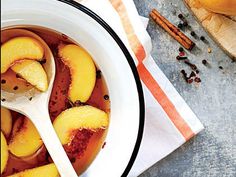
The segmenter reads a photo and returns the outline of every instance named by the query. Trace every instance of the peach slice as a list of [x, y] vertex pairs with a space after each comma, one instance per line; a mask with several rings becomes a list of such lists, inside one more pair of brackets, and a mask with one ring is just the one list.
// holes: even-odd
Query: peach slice
[[207, 9], [216, 13], [226, 14], [227, 15], [231, 15], [235, 16], [236, 14], [236, 1], [234, 0], [199, 0], [199, 1], [203, 6], [204, 7]]
[[69, 67], [71, 76], [71, 82], [68, 95], [70, 99], [74, 102], [78, 100], [82, 102], [86, 102], [89, 98], [91, 95], [95, 85], [96, 77], [96, 68], [94, 63], [91, 57], [84, 49], [79, 46], [72, 44], [68, 44], [70, 45], [61, 45], [59, 48], [59, 55], [62, 59], [63, 62]]
[[1, 130], [7, 138], [10, 135], [12, 127], [12, 119], [11, 112], [7, 109], [3, 107], [1, 107]]
[[33, 154], [42, 146], [43, 142], [41, 139], [41, 138], [32, 122], [27, 118], [20, 118], [22, 117], [18, 118], [14, 124], [12, 132], [12, 135], [9, 144], [9, 149], [11, 153], [18, 157], [24, 157], [29, 156]]
[[1, 131], [1, 173], [3, 172], [6, 166], [8, 159], [8, 148], [6, 140], [4, 135]]
[[48, 87], [48, 82], [47, 75], [44, 69], [40, 63], [34, 60], [19, 60], [21, 61], [17, 61], [11, 68], [13, 71], [23, 78], [32, 85], [36, 87], [38, 90], [42, 91], [46, 91]]
[[40, 43], [35, 39], [30, 37], [15, 37], [6, 42], [2, 45], [1, 46], [1, 73], [5, 73], [7, 70], [15, 61], [23, 59], [42, 60], [44, 55], [44, 50]]
[[31, 169], [28, 169], [18, 173], [8, 176], [9, 177], [59, 177], [59, 174], [56, 167], [54, 163], [50, 163], [52, 164], [45, 165]]
[[53, 123], [56, 132], [60, 140], [63, 145], [70, 143], [73, 138], [75, 130], [87, 129], [91, 129], [93, 130], [101, 128], [105, 128], [109, 125], [108, 117], [107, 113], [101, 110], [91, 106], [82, 106], [78, 107], [75, 107], [68, 109], [64, 111], [57, 117]]

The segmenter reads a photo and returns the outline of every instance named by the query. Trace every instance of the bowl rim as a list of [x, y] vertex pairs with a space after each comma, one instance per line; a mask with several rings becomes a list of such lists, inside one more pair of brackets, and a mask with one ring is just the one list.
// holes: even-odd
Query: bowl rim
[[139, 127], [135, 145], [132, 154], [128, 163], [122, 175], [122, 177], [128, 175], [134, 163], [138, 153], [141, 143], [143, 135], [145, 119], [145, 106], [143, 90], [141, 82], [136, 66], [132, 57], [128, 50], [122, 41], [112, 28], [99, 16], [94, 12], [88, 8], [81, 4], [72, 0], [56, 0], [65, 3], [81, 11], [89, 16], [103, 27], [110, 35], [113, 38], [120, 48], [125, 56], [130, 67], [132, 71], [135, 81], [139, 98]]
[[134, 60], [126, 47], [119, 37], [114, 31], [104, 20], [91, 10], [83, 5], [73, 0], [55, 0], [55, 2], [61, 2], [61, 4], [65, 4], [75, 9], [74, 12], [78, 11], [82, 13], [93, 21], [104, 30], [104, 34], [108, 33], [106, 34], [111, 37], [111, 41], [114, 40], [114, 44], [116, 44], [119, 46], [116, 48], [120, 49], [121, 55], [123, 55], [124, 59], [122, 59], [122, 62], [127, 62], [128, 65], [127, 65], [131, 72], [130, 73], [131, 75], [130, 80], [132, 80], [135, 92], [136, 92], [136, 98], [137, 108], [136, 112], [135, 121], [137, 124], [136, 130], [133, 138], [133, 142], [134, 144], [129, 148], [130, 152], [126, 155], [127, 158], [125, 162], [122, 166], [122, 169], [119, 170], [119, 175], [122, 174], [121, 176], [127, 176], [133, 165], [137, 156], [140, 146], [142, 139], [144, 127], [145, 117], [145, 107], [143, 91], [142, 86]]

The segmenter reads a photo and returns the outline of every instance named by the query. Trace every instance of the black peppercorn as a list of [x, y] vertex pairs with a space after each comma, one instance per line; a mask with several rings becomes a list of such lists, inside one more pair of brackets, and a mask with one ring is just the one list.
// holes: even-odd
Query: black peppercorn
[[18, 86], [16, 86], [12, 89], [17, 90], [18, 88]]
[[104, 98], [105, 100], [109, 100], [109, 96], [108, 95], [104, 95]]
[[1, 81], [1, 84], [5, 84], [6, 82], [5, 78], [4, 80], [3, 78]]
[[202, 64], [206, 65], [207, 63], [208, 62], [204, 59], [203, 61], [202, 59]]
[[101, 78], [101, 72], [102, 71], [98, 70], [96, 72], [96, 78], [99, 79]]
[[46, 59], [42, 59], [42, 60], [38, 62], [41, 64], [45, 64], [46, 63]]
[[16, 74], [16, 78], [20, 78], [22, 77], [18, 74]]
[[183, 52], [184, 51], [183, 47], [179, 47], [179, 52]]
[[179, 29], [182, 29], [183, 28], [183, 24], [181, 23], [179, 23], [178, 26]]
[[193, 31], [191, 31], [190, 35], [192, 36], [196, 36], [196, 33]]
[[219, 66], [219, 69], [223, 70], [223, 67], [221, 66]]
[[202, 37], [201, 35], [200, 40], [205, 41], [205, 37], [203, 35]]
[[183, 15], [182, 14], [178, 14], [178, 16], [181, 20], [183, 17]]

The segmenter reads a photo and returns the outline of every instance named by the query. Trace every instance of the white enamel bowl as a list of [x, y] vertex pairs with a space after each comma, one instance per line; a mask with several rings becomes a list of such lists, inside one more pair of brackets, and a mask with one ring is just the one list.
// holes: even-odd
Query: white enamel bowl
[[123, 44], [111, 28], [101, 19], [97, 15], [81, 5], [72, 1], [42, 0], [22, 0], [18, 1], [14, 0], [2, 0], [1, 24], [2, 28], [8, 28], [13, 26], [32, 25], [44, 27], [51, 29], [64, 34], [70, 37], [88, 51], [102, 72], [107, 85], [111, 102], [111, 110], [109, 130], [106, 139], [106, 144], [105, 148], [101, 150], [99, 154], [94, 161], [83, 175], [91, 177], [113, 177], [126, 176], [131, 168], [137, 154], [142, 137], [144, 121], [144, 105], [143, 94], [141, 84], [132, 58]]

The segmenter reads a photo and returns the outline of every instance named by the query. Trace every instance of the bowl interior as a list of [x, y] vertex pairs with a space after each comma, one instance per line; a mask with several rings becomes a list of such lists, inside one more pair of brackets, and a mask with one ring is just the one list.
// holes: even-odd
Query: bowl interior
[[111, 102], [111, 110], [109, 131], [107, 135], [105, 148], [101, 150], [99, 154], [93, 163], [83, 175], [86, 176], [121, 176], [127, 167], [137, 141], [138, 135], [140, 136], [140, 118], [143, 119], [142, 115], [139, 113], [143, 111], [143, 103], [140, 103], [140, 96], [138, 90], [142, 91], [136, 82], [132, 71], [125, 55], [117, 43], [107, 31], [98, 22], [82, 11], [64, 3], [58, 1], [38, 0], [33, 1], [29, 0], [13, 1], [15, 0], [2, 0], [2, 28], [8, 27], [29, 25], [45, 27], [64, 34], [68, 36], [88, 51], [93, 58], [95, 62], [101, 70], [105, 79], [108, 89]]

